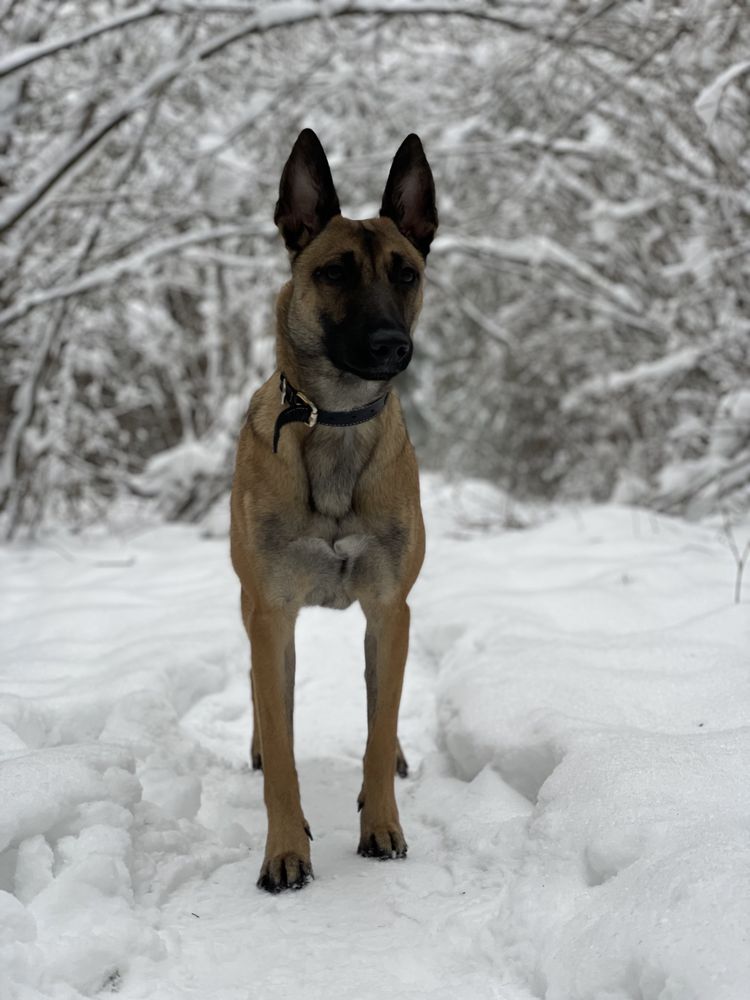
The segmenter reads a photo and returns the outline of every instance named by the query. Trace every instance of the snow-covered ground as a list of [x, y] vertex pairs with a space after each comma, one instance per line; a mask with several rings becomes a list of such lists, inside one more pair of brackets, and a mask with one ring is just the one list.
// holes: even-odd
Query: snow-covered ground
[[317, 879], [302, 891], [273, 897], [254, 888], [266, 834], [260, 776], [248, 770], [248, 656], [225, 537], [186, 527], [145, 527], [112, 535], [0, 550], [0, 998], [63, 1000], [113, 992], [134, 1000], [198, 997], [225, 1000], [530, 1000], [748, 1000], [750, 988], [750, 580], [741, 605], [733, 605], [734, 562], [725, 543], [710, 529], [613, 506], [569, 509], [527, 531], [502, 531], [500, 501], [488, 488], [469, 483], [459, 491], [427, 478], [428, 558], [413, 596], [412, 643], [400, 729], [412, 775], [397, 786], [410, 857], [387, 863], [357, 858], [357, 801], [365, 727], [361, 612], [307, 610], [298, 624], [297, 757]]

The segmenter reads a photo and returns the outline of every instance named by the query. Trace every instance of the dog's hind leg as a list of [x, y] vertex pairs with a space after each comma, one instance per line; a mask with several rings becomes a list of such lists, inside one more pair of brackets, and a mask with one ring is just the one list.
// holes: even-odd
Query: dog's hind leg
[[407, 846], [400, 824], [394, 789], [394, 772], [397, 766], [397, 724], [405, 664], [408, 649], [409, 609], [405, 601], [393, 605], [364, 608], [367, 619], [366, 652], [366, 682], [368, 693], [368, 738], [364, 761], [363, 784], [359, 799], [361, 830], [358, 854], [383, 858], [406, 856]]
[[255, 699], [252, 669], [250, 672], [250, 677], [251, 699], [253, 712], [252, 735], [250, 751], [252, 770], [262, 770], [262, 760], [257, 707]]
[[396, 772], [400, 778], [407, 778], [409, 771], [409, 767], [401, 746], [399, 738], [397, 741], [396, 766]]
[[[253, 770], [262, 770], [262, 761], [260, 741], [260, 734], [257, 710], [254, 693], [252, 668], [249, 672], [251, 701], [253, 717], [250, 750], [251, 765]], [[241, 591], [241, 618], [250, 639], [250, 624], [251, 606], [249, 598], [243, 587]]]
[[292, 725], [293, 713], [294, 651], [293, 639], [295, 614], [275, 609], [253, 610], [250, 616], [249, 627], [251, 642], [253, 697], [259, 731], [264, 780], [264, 796], [268, 819], [268, 829], [265, 857], [257, 884], [272, 893], [287, 888], [299, 888], [312, 877], [309, 844], [310, 832], [301, 808], [298, 778], [294, 761]]

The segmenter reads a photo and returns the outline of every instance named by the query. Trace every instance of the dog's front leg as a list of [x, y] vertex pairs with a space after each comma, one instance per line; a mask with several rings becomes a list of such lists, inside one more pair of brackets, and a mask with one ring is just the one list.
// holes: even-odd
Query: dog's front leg
[[288, 669], [293, 660], [293, 650], [295, 614], [275, 609], [255, 610], [250, 615], [250, 632], [254, 704], [259, 728], [264, 781], [264, 795], [267, 812], [268, 828], [265, 856], [258, 882], [258, 886], [274, 893], [286, 888], [301, 888], [312, 876], [309, 845], [309, 829], [302, 811], [297, 773], [294, 760], [292, 722], [293, 704], [293, 686]]
[[361, 831], [358, 853], [364, 856], [385, 858], [406, 856], [407, 846], [400, 824], [394, 789], [394, 775], [397, 756], [397, 722], [407, 653], [410, 615], [408, 605], [401, 601], [394, 604], [364, 607], [367, 623], [365, 648], [368, 695], [368, 739], [364, 759], [363, 785], [359, 800]]

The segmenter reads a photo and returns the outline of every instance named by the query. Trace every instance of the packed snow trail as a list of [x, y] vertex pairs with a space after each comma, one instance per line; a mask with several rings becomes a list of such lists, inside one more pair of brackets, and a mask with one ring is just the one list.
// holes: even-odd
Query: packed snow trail
[[114, 992], [133, 1000], [192, 997], [253, 1000], [423, 998], [441, 1000], [747, 1000], [750, 969], [748, 869], [750, 862], [750, 619], [747, 602], [732, 606], [733, 560], [715, 531], [618, 507], [571, 509], [532, 529], [502, 531], [502, 497], [477, 483], [456, 488], [425, 479], [429, 556], [412, 598], [412, 641], [399, 731], [412, 773], [396, 787], [410, 856], [386, 863], [357, 857], [357, 804], [366, 726], [362, 613], [306, 609], [298, 624], [295, 735], [303, 805], [313, 831], [314, 881], [302, 891], [271, 897], [254, 887], [266, 838], [261, 776], [249, 771], [248, 651], [224, 534], [172, 526], [0, 551], [0, 998], [69, 1000]]

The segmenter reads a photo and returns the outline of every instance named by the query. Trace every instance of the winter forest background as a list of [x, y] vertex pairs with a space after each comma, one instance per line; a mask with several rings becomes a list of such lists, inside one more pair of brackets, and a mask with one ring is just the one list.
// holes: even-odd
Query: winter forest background
[[648, 503], [666, 512], [736, 511], [750, 498], [750, 145], [750, 17], [744, 0], [558, 2], [381, 0], [262, 2], [199, 0], [135, 3], [124, 0], [0, 0], [0, 509], [6, 537], [57, 519], [76, 525], [101, 516], [113, 501], [129, 496], [150, 498], [168, 518], [198, 518], [227, 491], [234, 441], [250, 393], [273, 369], [273, 302], [289, 265], [271, 220], [281, 167], [300, 128], [314, 127], [328, 153], [345, 215], [375, 215], [391, 158], [408, 131], [420, 133], [436, 178], [442, 227], [429, 259], [427, 301], [403, 393], [422, 465], [487, 477], [520, 498], [607, 498]]

